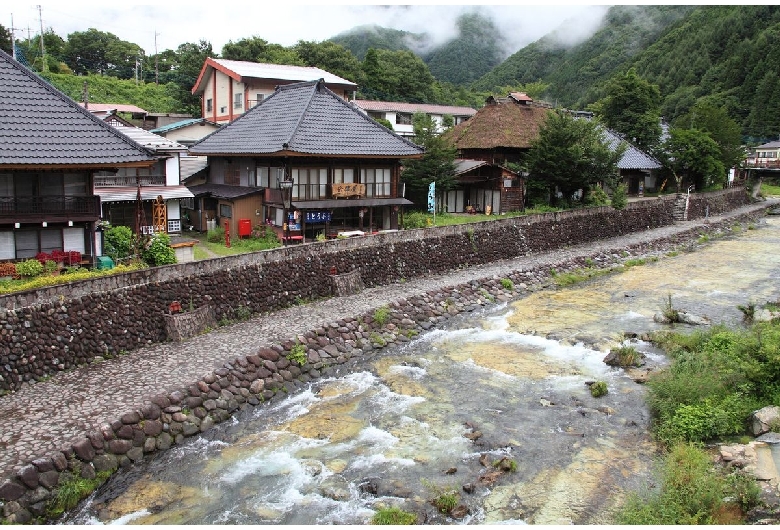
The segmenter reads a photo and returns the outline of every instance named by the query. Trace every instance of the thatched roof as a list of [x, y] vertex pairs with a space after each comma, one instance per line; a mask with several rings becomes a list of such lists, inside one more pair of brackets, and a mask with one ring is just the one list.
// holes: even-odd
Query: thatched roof
[[530, 104], [525, 104], [512, 101], [498, 101], [491, 99], [485, 106], [478, 110], [476, 114], [468, 120], [454, 127], [445, 133], [444, 137], [460, 150], [467, 149], [488, 149], [505, 148], [526, 149], [530, 148], [531, 141], [537, 137], [540, 127], [551, 108]]

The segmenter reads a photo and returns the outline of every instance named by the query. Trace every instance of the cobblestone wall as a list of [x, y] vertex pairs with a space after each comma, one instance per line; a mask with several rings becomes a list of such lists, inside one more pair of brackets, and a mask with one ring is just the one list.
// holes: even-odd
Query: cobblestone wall
[[[167, 340], [164, 317], [171, 303], [178, 300], [183, 307], [212, 307], [216, 320], [235, 318], [238, 314], [270, 312], [304, 301], [332, 296], [331, 267], [342, 273], [358, 271], [365, 286], [369, 287], [540, 252], [672, 224], [673, 196], [630, 204], [624, 211], [605, 207], [498, 220], [494, 222], [411, 230], [366, 237], [290, 246], [274, 250], [156, 268], [0, 297], [0, 391], [16, 390], [23, 383], [139, 347]], [[746, 204], [747, 196], [741, 189], [692, 196], [689, 218], [711, 215]]]

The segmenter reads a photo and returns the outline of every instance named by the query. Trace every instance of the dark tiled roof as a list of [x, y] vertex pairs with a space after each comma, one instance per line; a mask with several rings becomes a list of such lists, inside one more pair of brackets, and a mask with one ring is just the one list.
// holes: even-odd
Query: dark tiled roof
[[275, 154], [373, 157], [410, 157], [422, 155], [423, 149], [382, 126], [336, 95], [320, 82], [307, 82], [278, 87], [274, 93], [242, 116], [191, 146], [191, 154], [210, 155], [268, 155]]
[[626, 150], [617, 165], [619, 169], [623, 170], [636, 169], [659, 169], [663, 166], [657, 160], [626, 141], [617, 134], [610, 130], [603, 130], [610, 147], [613, 151], [617, 149], [621, 142], [625, 142], [627, 146]]
[[511, 148], [528, 149], [531, 145], [531, 141], [537, 137], [539, 128], [544, 121], [550, 109], [541, 106], [520, 104], [513, 102], [498, 102], [485, 105], [476, 114], [467, 121], [457, 125], [442, 135], [459, 149], [482, 149]]
[[149, 152], [88, 112], [44, 80], [21, 65], [4, 52], [0, 51], [0, 166], [49, 165], [64, 165], [90, 167], [126, 164], [153, 160]]

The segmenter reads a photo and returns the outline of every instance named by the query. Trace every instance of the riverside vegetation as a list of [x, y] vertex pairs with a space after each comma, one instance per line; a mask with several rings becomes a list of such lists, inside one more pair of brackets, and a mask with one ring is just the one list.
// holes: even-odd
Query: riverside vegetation
[[[715, 466], [705, 448], [705, 443], [748, 439], [748, 419], [752, 412], [766, 406], [780, 404], [780, 322], [775, 321], [750, 323], [741, 329], [728, 329], [721, 325], [687, 334], [675, 331], [655, 332], [651, 340], [664, 349], [671, 360], [670, 366], [648, 379], [648, 403], [653, 419], [653, 435], [666, 451], [660, 471], [661, 483], [659, 488], [651, 492], [632, 495], [617, 518], [618, 524], [725, 524], [742, 523], [750, 510], [759, 506], [761, 490], [753, 478], [738, 469], [726, 469]], [[668, 302], [665, 311], [674, 311]]]

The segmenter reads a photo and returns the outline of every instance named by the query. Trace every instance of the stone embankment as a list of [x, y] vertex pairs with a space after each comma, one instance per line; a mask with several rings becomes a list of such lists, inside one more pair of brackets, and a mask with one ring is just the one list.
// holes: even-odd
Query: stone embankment
[[[237, 336], [233, 344], [235, 353], [251, 348], [248, 353], [231, 357], [209, 371], [208, 366], [196, 366], [202, 375], [173, 390], [160, 391], [171, 386], [158, 384], [156, 395], [135, 395], [141, 404], [126, 411], [114, 409], [113, 417], [92, 428], [84, 417], [85, 434], [71, 438], [50, 440], [52, 433], [43, 431], [32, 447], [58, 447], [39, 454], [14, 459], [4, 454], [4, 476], [0, 488], [0, 505], [5, 523], [39, 522], [48, 519], [59, 487], [67, 481], [96, 479], [141, 460], [147, 455], [169, 448], [230, 418], [237, 410], [266, 404], [320, 377], [346, 373], [384, 347], [404, 342], [454, 316], [496, 303], [508, 301], [551, 284], [550, 270], [566, 273], [596, 262], [602, 267], [615, 267], [624, 259], [655, 255], [693, 245], [702, 233], [727, 233], [735, 222], [754, 220], [763, 216], [763, 207], [753, 206], [724, 219], [670, 230], [664, 235], [638, 237], [634, 242], [617, 247], [608, 242], [574, 250], [563, 250], [527, 262], [521, 259], [501, 263], [500, 267], [472, 272], [465, 268], [439, 284], [430, 279], [427, 290], [408, 288], [404, 296], [397, 296], [368, 311], [331, 312], [329, 319], [307, 328], [306, 306], [299, 308], [299, 326], [286, 325], [287, 334], [266, 335], [267, 342], [246, 345], [250, 337]], [[19, 449], [17, 455], [25, 455], [23, 448], [31, 433], [24, 431], [24, 423], [8, 416], [5, 426], [21, 432], [12, 440], [0, 436], [3, 452]], [[106, 392], [106, 398], [122, 399], [114, 381], [98, 380], [86, 371], [74, 386], [94, 384], [94, 392]], [[140, 366], [137, 373], [121, 372], [131, 388], [136, 374], [140, 381], [149, 375]], [[198, 344], [197, 338], [183, 343], [185, 349]], [[50, 421], [43, 414], [37, 422]], [[353, 309], [361, 306], [353, 300]]]

